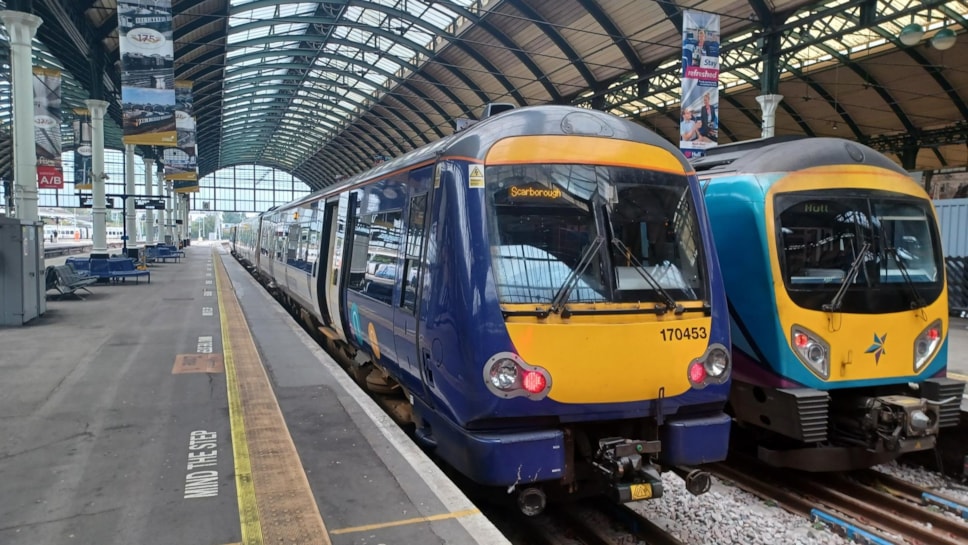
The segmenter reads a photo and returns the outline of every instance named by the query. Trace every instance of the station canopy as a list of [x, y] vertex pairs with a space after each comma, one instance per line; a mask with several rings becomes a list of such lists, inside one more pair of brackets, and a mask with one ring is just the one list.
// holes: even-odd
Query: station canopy
[[[838, 136], [862, 142], [889, 154], [910, 170], [934, 170], [968, 166], [968, 109], [965, 102], [968, 86], [967, 2], [846, 0], [819, 2], [796, 0], [664, 0], [345, 0], [302, 2], [275, 0], [174, 0], [175, 77], [193, 82], [200, 176], [240, 163], [282, 168], [317, 189], [365, 169], [382, 158], [396, 156], [453, 132], [456, 119], [477, 119], [488, 102], [508, 102], [519, 106], [556, 103], [599, 109], [638, 121], [672, 141], [678, 141], [683, 9], [692, 9], [721, 15], [720, 143], [760, 137], [761, 113], [755, 96], [770, 92], [785, 96], [777, 112], [776, 134]], [[66, 69], [65, 110], [94, 95], [109, 100], [108, 146], [120, 144], [120, 84], [116, 0], [7, 0], [8, 10], [27, 3], [44, 21], [38, 32], [35, 63]], [[901, 42], [902, 29], [915, 22], [925, 33], [913, 46]], [[952, 31], [954, 39], [932, 44], [932, 37]], [[774, 65], [778, 78], [767, 76]]]

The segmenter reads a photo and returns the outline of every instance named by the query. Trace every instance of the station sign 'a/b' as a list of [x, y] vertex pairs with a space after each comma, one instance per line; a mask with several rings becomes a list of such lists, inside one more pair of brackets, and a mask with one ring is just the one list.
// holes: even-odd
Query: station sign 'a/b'
[[38, 189], [63, 189], [64, 187], [63, 177], [60, 169], [50, 166], [45, 166], [37, 165], [38, 183]]

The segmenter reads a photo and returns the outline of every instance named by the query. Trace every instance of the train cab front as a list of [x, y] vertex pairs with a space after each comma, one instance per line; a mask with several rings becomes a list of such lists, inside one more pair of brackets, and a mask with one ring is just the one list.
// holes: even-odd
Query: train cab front
[[486, 412], [518, 417], [553, 418], [555, 433], [560, 434], [561, 473], [542, 487], [578, 494], [594, 489], [620, 502], [657, 498], [663, 494], [661, 471], [677, 470], [687, 477], [688, 489], [698, 494], [708, 490], [709, 475], [694, 466], [725, 459], [731, 422], [724, 411], [731, 367], [724, 297], [704, 215], [693, 189], [695, 182], [669, 152], [662, 169], [655, 169], [655, 147], [608, 142], [616, 149], [630, 148], [626, 156], [616, 157], [612, 166], [563, 163], [563, 158], [579, 156], [590, 144], [578, 142], [573, 150], [564, 138], [552, 147], [521, 143], [513, 149], [556, 149], [562, 158], [545, 164], [501, 164], [492, 151], [485, 173], [491, 287], [503, 329], [489, 338], [482, 332], [482, 347], [506, 343], [507, 351], [484, 365], [484, 382], [496, 400]]
[[738, 387], [732, 403], [748, 420], [823, 449], [782, 450], [760, 449], [760, 456], [774, 464], [826, 471], [865, 467], [893, 459], [902, 453], [933, 448], [940, 429], [957, 423], [963, 384], [944, 378], [947, 358], [948, 311], [943, 255], [930, 201], [909, 181], [861, 168], [846, 172], [855, 188], [802, 190], [776, 194], [773, 199], [774, 245], [778, 332], [781, 356], [775, 371], [787, 381], [781, 388], [767, 389], [748, 384]]

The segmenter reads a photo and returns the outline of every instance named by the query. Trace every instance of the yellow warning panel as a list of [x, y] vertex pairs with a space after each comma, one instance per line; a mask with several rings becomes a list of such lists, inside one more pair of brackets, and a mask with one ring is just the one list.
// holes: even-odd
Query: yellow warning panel
[[471, 164], [469, 167], [469, 174], [468, 179], [470, 188], [484, 188], [485, 184], [484, 169], [483, 165], [475, 164]]
[[203, 354], [180, 354], [176, 356], [174, 365], [172, 370], [172, 374], [190, 373], [224, 373], [224, 362], [221, 354]]

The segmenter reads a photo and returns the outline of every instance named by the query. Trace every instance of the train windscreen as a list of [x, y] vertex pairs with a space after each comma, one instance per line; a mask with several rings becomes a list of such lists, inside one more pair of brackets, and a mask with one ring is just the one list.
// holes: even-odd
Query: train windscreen
[[896, 312], [925, 306], [938, 298], [943, 286], [943, 266], [941, 250], [930, 202], [926, 200], [884, 191], [827, 190], [818, 192], [800, 192], [778, 195], [774, 201], [779, 263], [787, 291], [796, 304], [806, 309], [862, 313]]
[[559, 303], [631, 302], [658, 303], [705, 300], [706, 290], [703, 247], [692, 193], [686, 176], [626, 167], [607, 166], [530, 164], [490, 166], [485, 171], [491, 252], [498, 292], [501, 303], [548, 305]]

